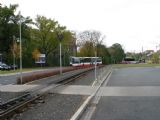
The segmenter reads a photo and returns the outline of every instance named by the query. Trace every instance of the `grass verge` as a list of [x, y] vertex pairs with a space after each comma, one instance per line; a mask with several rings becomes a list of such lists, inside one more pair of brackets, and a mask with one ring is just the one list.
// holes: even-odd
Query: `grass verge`
[[114, 64], [113, 67], [118, 68], [132, 67], [153, 67], [160, 66], [160, 64]]
[[[21, 71], [18, 69], [16, 70], [8, 70], [10, 71], [5, 70], [1, 71], [3, 70], [0, 70], [0, 74], [6, 74], [17, 73]], [[22, 72], [25, 72], [35, 70], [40, 70], [47, 69], [47, 67], [43, 67], [45, 68], [24, 68], [23, 67]]]

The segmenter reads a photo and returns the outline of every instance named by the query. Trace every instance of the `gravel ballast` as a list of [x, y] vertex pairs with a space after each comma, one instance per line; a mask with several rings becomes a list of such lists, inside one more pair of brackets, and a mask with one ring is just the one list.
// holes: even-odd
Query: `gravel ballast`
[[[77, 110], [82, 104], [87, 97], [88, 96], [82, 95], [73, 95], [55, 94], [47, 94], [47, 95], [44, 100], [44, 103], [42, 102], [39, 103], [34, 105], [34, 104], [30, 107], [20, 114], [18, 114], [11, 120], [67, 120], [71, 118], [71, 117]], [[95, 80], [94, 75], [94, 71], [92, 71], [81, 77], [77, 79], [73, 82], [67, 85], [87, 85], [91, 86], [91, 85], [94, 81]], [[98, 70], [97, 75], [100, 73]]]
[[15, 118], [12, 119], [16, 120], [67, 120], [71, 118], [71, 117], [74, 113], [79, 107], [85, 98], [85, 96], [79, 96], [67, 95], [53, 94], [49, 94], [45, 99], [45, 103], [41, 103], [30, 108], [22, 113], [21, 114], [21, 115]]

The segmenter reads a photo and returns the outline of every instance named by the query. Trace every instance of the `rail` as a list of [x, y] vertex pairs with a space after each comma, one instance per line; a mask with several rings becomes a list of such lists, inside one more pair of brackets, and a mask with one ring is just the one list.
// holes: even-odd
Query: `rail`
[[[59, 86], [63, 84], [58, 84], [54, 86], [52, 85], [56, 83], [60, 83], [67, 84], [69, 82], [70, 82], [79, 76], [83, 75], [85, 73], [90, 71], [94, 69], [94, 67], [91, 68], [87, 68], [78, 70], [75, 72], [72, 71], [72, 72], [65, 73], [64, 75], [57, 77], [54, 81], [50, 81], [46, 83], [48, 85], [44, 86], [41, 86], [37, 88], [32, 90], [32, 92], [27, 92], [27, 93], [16, 98], [10, 100], [2, 104], [0, 104], [0, 120], [3, 120], [10, 117], [11, 116], [17, 112], [15, 111], [17, 111], [25, 106], [30, 103], [40, 98], [47, 93], [50, 89], [54, 89], [54, 88]], [[65, 81], [68, 80], [67, 82]]]

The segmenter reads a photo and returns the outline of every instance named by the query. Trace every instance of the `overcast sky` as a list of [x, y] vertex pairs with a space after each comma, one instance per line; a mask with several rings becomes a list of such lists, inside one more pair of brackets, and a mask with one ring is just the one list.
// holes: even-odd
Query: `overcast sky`
[[2, 5], [19, 4], [18, 10], [21, 10], [22, 15], [29, 16], [34, 19], [38, 15], [43, 15], [50, 18], [57, 20], [61, 24], [66, 26], [70, 30], [77, 31], [79, 32], [85, 30], [96, 30], [102, 32], [106, 37], [104, 42], [108, 47], [114, 43], [119, 43], [123, 46], [126, 51], [134, 52], [140, 52], [143, 45], [143, 50], [151, 49], [156, 50], [156, 46], [160, 44], [160, 0], [1, 0]]

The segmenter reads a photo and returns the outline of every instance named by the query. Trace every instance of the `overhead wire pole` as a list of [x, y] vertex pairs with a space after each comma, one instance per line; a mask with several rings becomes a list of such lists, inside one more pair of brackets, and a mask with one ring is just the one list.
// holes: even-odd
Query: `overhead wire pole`
[[141, 59], [143, 63], [144, 57], [143, 53], [144, 55], [143, 50], [143, 45], [142, 48], [142, 58]]
[[60, 30], [57, 32], [57, 36], [60, 42], [59, 44], [60, 52], [60, 59], [59, 57], [60, 63], [60, 75], [62, 75], [62, 47], [61, 42], [63, 38], [63, 35], [61, 31]]
[[61, 40], [60, 42], [60, 73], [62, 76], [62, 64], [61, 51]]
[[[94, 69], [95, 73], [95, 82], [97, 79], [97, 57], [96, 59], [97, 55], [97, 42], [95, 42], [95, 71]], [[94, 39], [92, 37], [92, 33], [91, 35], [91, 39]]]
[[15, 36], [13, 36], [13, 51], [12, 49], [13, 55], [13, 66], [15, 72], [15, 45], [14, 47], [15, 43]]
[[95, 47], [95, 80], [97, 80], [97, 66], [96, 68], [97, 64], [97, 52]]
[[23, 83], [22, 78], [22, 46], [21, 33], [21, 12], [19, 12], [19, 18], [20, 16], [19, 20], [20, 19], [19, 25], [19, 29], [20, 41], [20, 77], [21, 85]]

